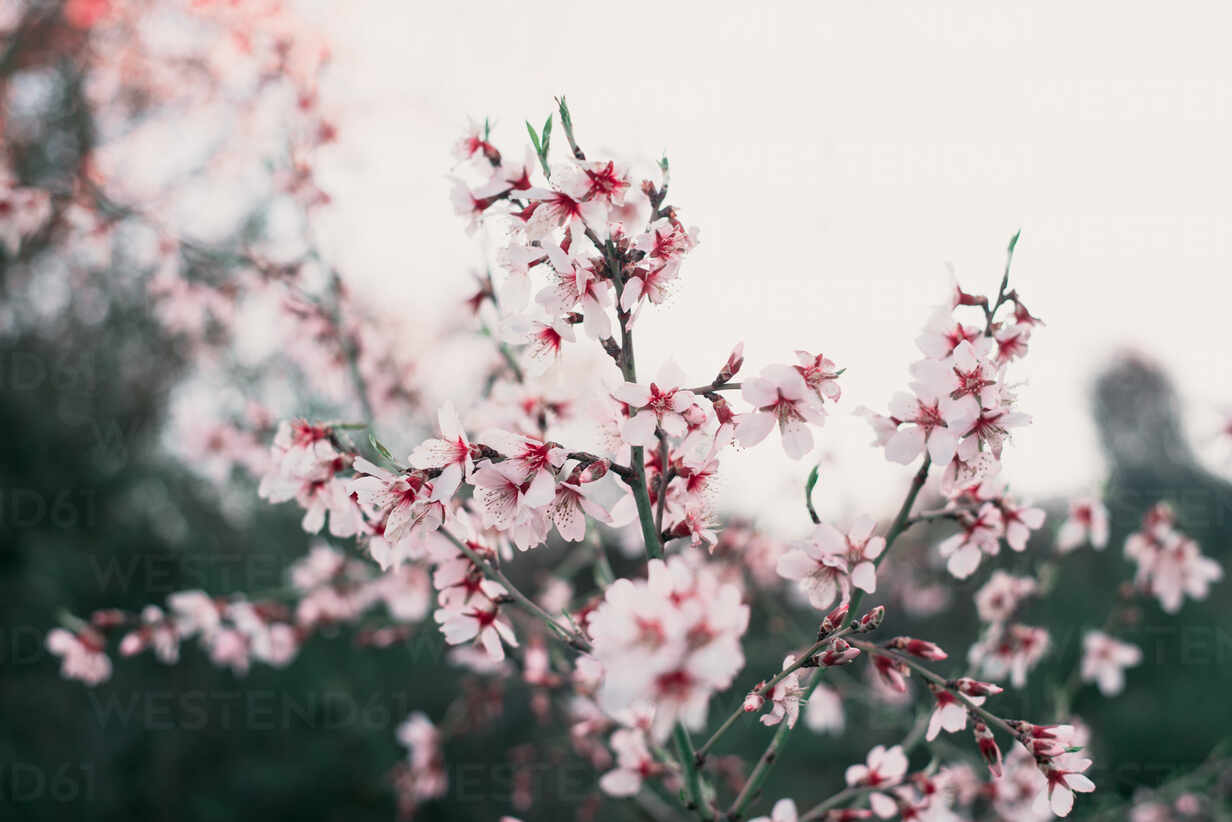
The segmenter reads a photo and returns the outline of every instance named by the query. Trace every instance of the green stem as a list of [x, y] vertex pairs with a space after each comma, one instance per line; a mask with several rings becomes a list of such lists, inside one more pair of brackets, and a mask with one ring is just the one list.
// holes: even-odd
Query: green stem
[[[784, 720], [779, 725], [774, 736], [758, 761], [756, 766], [732, 805], [722, 818], [730, 822], [735, 822], [740, 819], [748, 805], [756, 798], [774, 766], [777, 762], [785, 744], [795, 727]], [[821, 671], [817, 670], [803, 692], [801, 701], [805, 703], [822, 680]]]
[[[886, 535], [886, 545], [882, 552], [874, 561], [875, 568], [888, 556], [890, 549], [896, 540], [913, 522], [910, 518], [910, 512], [927, 478], [932, 458], [926, 454], [915, 476], [904, 500]], [[858, 616], [864, 593], [862, 589], [857, 589], [852, 597], [847, 618], [848, 622]]]
[[679, 721], [673, 731], [673, 738], [678, 758], [682, 767], [685, 784], [688, 810], [702, 810], [703, 800], [698, 772], [695, 762], [695, 755], [691, 739], [687, 730]]

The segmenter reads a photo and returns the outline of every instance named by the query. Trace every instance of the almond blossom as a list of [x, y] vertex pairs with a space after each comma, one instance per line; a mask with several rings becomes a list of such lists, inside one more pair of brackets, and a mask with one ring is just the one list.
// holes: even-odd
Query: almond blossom
[[1088, 631], [1083, 637], [1083, 654], [1081, 662], [1081, 677], [1084, 682], [1095, 682], [1104, 696], [1114, 696], [1120, 693], [1124, 686], [1125, 678], [1124, 669], [1138, 665], [1143, 657], [1141, 649], [1133, 645], [1121, 642], [1101, 631]]
[[1055, 542], [1057, 550], [1063, 553], [1067, 553], [1086, 543], [1101, 551], [1108, 543], [1108, 513], [1106, 507], [1097, 499], [1088, 497], [1075, 500], [1069, 505], [1069, 515], [1058, 531]]
[[656, 706], [651, 737], [661, 741], [677, 720], [697, 730], [705, 720], [711, 693], [726, 688], [744, 663], [739, 641], [747, 627], [749, 611], [735, 586], [720, 582], [706, 566], [691, 568], [681, 556], [649, 561], [647, 580], [620, 579], [607, 588], [603, 601], [591, 616], [588, 624], [595, 655], [606, 673], [597, 698], [605, 711], [615, 712], [644, 701]]
[[111, 661], [104, 651], [105, 647], [103, 638], [97, 633], [87, 628], [76, 632], [58, 628], [50, 631], [46, 639], [46, 646], [49, 651], [61, 658], [61, 675], [67, 678], [80, 680], [88, 685], [97, 685], [109, 679], [112, 671]]
[[621, 432], [624, 440], [631, 445], [652, 448], [658, 444], [654, 431], [658, 429], [670, 436], [681, 437], [688, 431], [688, 424], [683, 415], [695, 402], [695, 397], [689, 390], [681, 388], [684, 376], [674, 364], [668, 363], [661, 369], [655, 381], [647, 385], [628, 383], [621, 385], [612, 395], [628, 406], [632, 415], [624, 425]]
[[897, 745], [887, 748], [879, 744], [868, 753], [866, 764], [849, 766], [845, 773], [845, 781], [849, 787], [866, 787], [880, 789], [869, 795], [870, 803], [878, 815], [882, 815], [881, 811], [888, 808], [891, 815], [895, 806], [893, 800], [880, 791], [893, 787], [902, 781], [908, 769], [908, 760], [901, 746]]
[[411, 466], [424, 471], [433, 470], [441, 471], [433, 483], [433, 500], [444, 502], [451, 498], [464, 477], [469, 478], [474, 469], [471, 446], [452, 403], [448, 403], [438, 411], [438, 429], [441, 437], [429, 439], [417, 446], [408, 459]]
[[850, 598], [852, 586], [872, 594], [876, 587], [876, 571], [875, 562], [885, 548], [885, 538], [873, 535], [875, 524], [871, 517], [863, 516], [854, 522], [846, 535], [826, 523], [817, 524], [809, 540], [779, 558], [777, 571], [781, 577], [798, 581], [815, 608], [829, 608], [838, 594], [844, 602]]
[[1003, 533], [1003, 519], [1000, 509], [992, 503], [985, 503], [976, 514], [964, 514], [960, 520], [963, 530], [942, 542], [939, 547], [940, 556], [947, 559], [947, 570], [956, 578], [965, 579], [974, 572], [984, 554], [996, 555], [1000, 548], [1000, 539]]
[[995, 625], [984, 637], [969, 649], [969, 661], [979, 669], [983, 675], [993, 679], [1002, 679], [1008, 676], [1014, 687], [1021, 688], [1026, 684], [1028, 671], [1038, 664], [1050, 647], [1050, 638], [1046, 629], [1020, 624], [1011, 624], [1007, 626]]
[[903, 464], [909, 463], [926, 450], [934, 463], [945, 465], [951, 460], [958, 445], [958, 439], [968, 431], [979, 415], [978, 405], [969, 395], [958, 400], [947, 395], [939, 395], [921, 385], [914, 396], [903, 391], [895, 394], [890, 403], [890, 414], [898, 428], [885, 444], [887, 459]]
[[817, 393], [809, 389], [799, 371], [790, 366], [772, 365], [764, 368], [759, 376], [748, 379], [742, 384], [742, 397], [756, 409], [741, 416], [736, 426], [736, 437], [742, 446], [751, 447], [761, 442], [778, 423], [784, 450], [791, 459], [800, 459], [813, 449], [815, 443], [808, 424], [820, 425], [824, 423], [825, 414]]
[[607, 794], [618, 797], [631, 796], [639, 791], [645, 778], [659, 771], [661, 767], [650, 753], [644, 731], [636, 728], [623, 728], [614, 732], [610, 740], [610, 744], [617, 757], [617, 767], [603, 775], [599, 781], [599, 787]]
[[772, 809], [770, 816], [761, 816], [750, 820], [750, 822], [798, 822], [799, 816], [796, 804], [792, 799], [780, 799], [775, 804]]
[[1156, 597], [1167, 613], [1178, 613], [1186, 595], [1198, 600], [1207, 596], [1211, 584], [1222, 579], [1223, 571], [1218, 563], [1202, 554], [1197, 543], [1175, 528], [1173, 513], [1167, 505], [1154, 506], [1144, 517], [1142, 528], [1128, 537], [1125, 546], [1125, 554], [1138, 564], [1135, 582], [1138, 587]]

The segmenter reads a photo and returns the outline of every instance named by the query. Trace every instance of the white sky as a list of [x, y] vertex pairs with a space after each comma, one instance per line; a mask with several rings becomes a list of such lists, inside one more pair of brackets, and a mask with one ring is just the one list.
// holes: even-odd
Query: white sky
[[[1017, 488], [1037, 495], [1085, 489], [1103, 473], [1086, 405], [1088, 380], [1113, 351], [1133, 345], [1166, 364], [1195, 410], [1232, 401], [1232, 368], [1227, 368], [1232, 242], [1232, 81], [1225, 42], [1232, 11], [1215, 2], [1137, 8], [1134, 4], [1049, 2], [999, 9], [980, 2], [933, 10], [878, 3], [747, 4], [565, 3], [435, 4], [356, 0], [323, 15], [336, 49], [334, 100], [343, 140], [327, 180], [336, 202], [324, 236], [358, 286], [416, 307], [452, 302], [466, 287], [478, 254], [448, 205], [449, 150], [469, 116], [493, 118], [497, 145], [521, 152], [525, 118], [542, 124], [556, 94], [567, 93], [580, 141], [589, 153], [653, 157], [665, 149], [672, 162], [672, 201], [701, 232], [702, 245], [689, 257], [672, 303], [643, 313], [638, 329], [641, 372], [650, 375], [666, 350], [700, 383], [708, 380], [735, 340], [744, 339], [748, 367], [788, 360], [794, 348], [821, 350], [847, 368], [842, 405], [820, 435], [844, 466], [822, 482], [823, 508], [852, 504], [878, 511], [900, 496], [910, 474], [869, 449], [867, 425], [845, 414], [862, 403], [882, 410], [917, 354], [912, 341], [948, 285], [947, 262], [970, 290], [995, 291], [1010, 234], [1022, 227], [1013, 280], [1032, 311], [1046, 320], [1017, 376], [1029, 380], [1020, 397], [1037, 422], [1017, 437], [1005, 468]], [[797, 524], [796, 494], [809, 465], [789, 463], [775, 444], [732, 460], [724, 492], [727, 505], [755, 511], [787, 492]]]

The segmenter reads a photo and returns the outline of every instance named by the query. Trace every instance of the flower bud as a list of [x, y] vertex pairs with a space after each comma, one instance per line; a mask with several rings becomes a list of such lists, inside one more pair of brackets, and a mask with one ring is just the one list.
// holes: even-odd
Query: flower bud
[[948, 655], [935, 643], [903, 636], [892, 638], [886, 645], [886, 647], [904, 652], [927, 660], [938, 661], [946, 659]]
[[[742, 708], [746, 712], [757, 712], [764, 704], [765, 698], [756, 693], [756, 688], [745, 697]], [[764, 681], [757, 686], [759, 688], [764, 685]]]
[[1000, 778], [1002, 774], [1002, 766], [1001, 753], [992, 733], [985, 723], [977, 720], [974, 724], [974, 735], [981, 754], [994, 778]]
[[733, 422], [734, 415], [725, 399], [721, 397], [717, 397], [711, 401], [717, 420], [721, 425]]
[[728, 382], [738, 373], [743, 364], [744, 359], [743, 354], [743, 342], [737, 344], [730, 354], [728, 359], [715, 378], [712, 384], [718, 386]]
[[881, 654], [873, 654], [874, 670], [885, 684], [899, 693], [907, 692], [906, 678], [910, 675], [910, 670], [906, 665], [887, 655]]
[[855, 627], [855, 633], [865, 633], [877, 629], [882, 623], [885, 616], [885, 606], [878, 605], [860, 618]]
[[859, 649], [851, 647], [848, 643], [841, 639], [835, 639], [830, 648], [818, 655], [819, 664], [824, 667], [832, 667], [846, 665], [854, 661], [861, 653]]
[[93, 612], [90, 619], [91, 624], [97, 628], [104, 630], [124, 624], [127, 620], [125, 613], [118, 609], [104, 609]]
[[850, 606], [845, 601], [835, 608], [821, 621], [817, 637], [819, 641], [839, 629], [845, 620]]
[[968, 677], [963, 677], [953, 681], [953, 686], [963, 694], [976, 697], [994, 695], [1002, 693], [1003, 689], [996, 684], [979, 681]]

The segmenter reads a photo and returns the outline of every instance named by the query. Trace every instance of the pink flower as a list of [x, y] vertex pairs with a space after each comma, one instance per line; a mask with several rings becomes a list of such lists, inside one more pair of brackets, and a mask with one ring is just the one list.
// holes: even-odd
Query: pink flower
[[[768, 695], [772, 705], [769, 713], [761, 717], [761, 721], [764, 725], [773, 726], [786, 719], [787, 726], [792, 729], [798, 719], [803, 688], [799, 680], [799, 669], [782, 678], [771, 690]], [[790, 654], [784, 658], [783, 669], [790, 667], [795, 661], [795, 656]]]
[[611, 715], [641, 702], [655, 705], [651, 735], [657, 741], [664, 739], [677, 720], [696, 730], [704, 726], [710, 695], [728, 687], [745, 660], [739, 643], [748, 623], [749, 609], [736, 586], [720, 581], [714, 570], [704, 563], [692, 568], [679, 554], [666, 561], [650, 560], [647, 580], [618, 579], [606, 589], [604, 598], [587, 623], [593, 642], [593, 655], [603, 665], [604, 677], [597, 696], [600, 707]]
[[434, 620], [439, 624], [447, 644], [455, 645], [477, 640], [493, 661], [502, 661], [505, 656], [502, 640], [515, 648], [518, 643], [512, 627], [502, 615], [495, 600], [507, 594], [506, 588], [491, 580], [483, 580], [479, 585], [478, 594], [460, 603], [442, 607], [434, 612]]
[[935, 464], [948, 464], [956, 452], [959, 437], [965, 435], [979, 414], [978, 404], [970, 397], [959, 399], [933, 393], [925, 388], [919, 388], [915, 395], [900, 391], [890, 401], [890, 415], [898, 424], [898, 428], [885, 444], [887, 459], [907, 465], [926, 449]]
[[662, 768], [649, 751], [644, 731], [636, 728], [621, 728], [612, 734], [610, 744], [617, 757], [617, 767], [603, 775], [599, 781], [600, 788], [609, 795], [620, 797], [632, 796], [640, 790], [644, 778], [659, 772]]
[[1001, 512], [994, 503], [985, 503], [976, 515], [964, 514], [961, 521], [963, 530], [943, 541], [938, 548], [941, 557], [948, 558], [947, 569], [955, 578], [966, 579], [976, 570], [983, 554], [996, 555], [999, 551], [999, 541], [1004, 529]]
[[839, 372], [836, 368], [834, 362], [820, 354], [815, 356], [806, 351], [796, 350], [796, 354], [798, 363], [795, 368], [801, 375], [809, 389], [816, 393], [819, 401], [826, 399], [837, 401], [841, 395], [841, 389], [838, 383]]
[[605, 233], [606, 211], [602, 203], [594, 200], [582, 202], [562, 191], [534, 187], [523, 192], [522, 196], [530, 202], [533, 209], [525, 225], [526, 238], [531, 241], [543, 240], [558, 228], [568, 227], [576, 222]]
[[750, 822], [798, 822], [799, 817], [797, 807], [792, 799], [780, 799], [775, 804], [772, 809], [770, 816], [761, 816], [750, 820]]
[[833, 603], [836, 594], [840, 592], [844, 603], [849, 598], [852, 585], [869, 593], [875, 592], [876, 578], [875, 561], [885, 548], [885, 538], [872, 535], [875, 524], [871, 517], [863, 516], [856, 520], [846, 535], [826, 523], [817, 524], [809, 540], [800, 548], [787, 552], [778, 561], [778, 573], [785, 578], [799, 581], [814, 607], [825, 609]]
[[944, 360], [953, 354], [957, 346], [961, 343], [966, 342], [975, 346], [977, 354], [982, 354], [981, 349], [987, 350], [988, 340], [984, 337], [982, 328], [971, 325], [965, 325], [954, 319], [950, 309], [943, 307], [933, 314], [924, 330], [915, 340], [920, 351], [933, 360]]
[[805, 722], [808, 728], [815, 732], [841, 734], [845, 726], [845, 717], [841, 697], [835, 689], [823, 684], [816, 687], [808, 700], [805, 711]]
[[1138, 586], [1156, 597], [1165, 611], [1171, 613], [1178, 612], [1186, 595], [1196, 599], [1204, 599], [1208, 593], [1210, 584], [1221, 579], [1223, 575], [1222, 568], [1218, 563], [1202, 554], [1197, 544], [1175, 528], [1171, 509], [1161, 503], [1149, 511], [1144, 518], [1142, 530], [1127, 537], [1124, 553], [1138, 564], [1135, 581]]
[[1031, 577], [1015, 577], [999, 569], [994, 571], [987, 581], [976, 593], [975, 600], [980, 619], [989, 623], [998, 623], [1006, 621], [1014, 612], [1022, 600], [1036, 592], [1037, 582]]
[[60, 628], [50, 630], [46, 639], [46, 646], [49, 651], [61, 658], [61, 676], [72, 679], [77, 679], [91, 686], [100, 684], [110, 678], [112, 668], [110, 660], [104, 651], [105, 645], [102, 636], [90, 629], [85, 628], [76, 633]]
[[1087, 542], [1100, 551], [1106, 546], [1108, 539], [1108, 513], [1106, 507], [1097, 499], [1088, 497], [1075, 500], [1070, 503], [1068, 519], [1063, 523], [1056, 537], [1056, 549], [1063, 553], [1067, 553]]
[[408, 460], [412, 467], [422, 470], [441, 470], [433, 483], [432, 498], [444, 502], [451, 498], [464, 477], [469, 478], [475, 467], [471, 455], [471, 446], [452, 403], [448, 403], [438, 411], [438, 422], [440, 437], [426, 440], [413, 451]]
[[611, 518], [608, 512], [600, 505], [591, 499], [591, 492], [584, 486], [595, 478], [593, 469], [581, 470], [579, 465], [567, 480], [556, 484], [555, 495], [548, 513], [561, 537], [568, 541], [575, 542], [582, 540], [586, 532], [586, 517], [588, 516], [600, 523], [609, 523]]
[[[865, 765], [852, 765], [845, 771], [845, 781], [849, 787], [889, 788], [899, 784], [908, 770], [908, 760], [901, 746], [897, 745], [889, 748], [879, 745], [870, 750]], [[892, 816], [896, 805], [890, 797], [878, 791], [869, 795], [870, 804], [880, 817], [888, 810]]]
[[1066, 817], [1072, 809], [1074, 801], [1074, 792], [1092, 792], [1095, 788], [1094, 783], [1082, 773], [1091, 765], [1091, 760], [1083, 758], [1075, 754], [1064, 754], [1054, 758], [1050, 763], [1041, 767], [1047, 782], [1046, 789], [1037, 796], [1034, 807], [1037, 812], [1051, 810], [1057, 817]]
[[1001, 497], [1000, 506], [1006, 541], [1012, 550], [1019, 552], [1025, 550], [1031, 531], [1041, 528], [1045, 520], [1045, 513], [1042, 508], [1020, 505], [1009, 497]]
[[656, 428], [673, 437], [682, 437], [687, 431], [689, 426], [683, 414], [696, 403], [696, 399], [692, 392], [682, 388], [683, 375], [674, 364], [668, 363], [661, 368], [655, 382], [646, 385], [634, 383], [623, 383], [613, 393], [614, 398], [628, 405], [633, 414], [622, 427], [622, 438], [631, 445], [652, 448], [657, 446]]
[[406, 538], [433, 531], [444, 522], [445, 507], [438, 499], [433, 486], [420, 471], [394, 475], [361, 457], [355, 460], [356, 478], [349, 483], [349, 492], [354, 494], [359, 503], [373, 519], [382, 524], [381, 532], [385, 540], [395, 544]]
[[1008, 676], [1014, 687], [1021, 688], [1026, 684], [1027, 674], [1042, 658], [1050, 646], [1050, 638], [1046, 629], [1018, 624], [1004, 626], [996, 624], [979, 641], [971, 647], [968, 654], [970, 662], [986, 676], [992, 679], [1002, 679]]
[[555, 480], [549, 471], [528, 472], [525, 466], [514, 461], [507, 460], [486, 465], [476, 470], [471, 478], [485, 523], [489, 527], [502, 531], [508, 531], [541, 513], [552, 503], [556, 496]]
[[1102, 694], [1106, 696], [1114, 696], [1120, 693], [1124, 686], [1124, 669], [1137, 665], [1142, 661], [1142, 651], [1136, 646], [1121, 642], [1100, 631], [1088, 631], [1083, 638], [1083, 655], [1081, 663], [1081, 677], [1084, 682], [1096, 682]]
[[748, 379], [742, 383], [742, 397], [756, 409], [740, 416], [736, 429], [736, 437], [742, 446], [751, 447], [765, 439], [777, 422], [785, 452], [793, 459], [800, 459], [813, 449], [814, 443], [808, 424], [820, 425], [824, 423], [824, 412], [817, 394], [809, 389], [800, 373], [792, 366], [772, 365], [762, 370], [760, 376]]
[[[942, 729], [951, 734], [965, 729], [968, 711], [967, 706], [963, 703], [950, 691], [930, 683], [929, 686], [934, 696], [936, 704], [930, 718], [925, 739], [930, 742], [937, 737]], [[977, 705], [982, 705], [986, 698], [977, 696], [969, 696], [970, 701]]]

